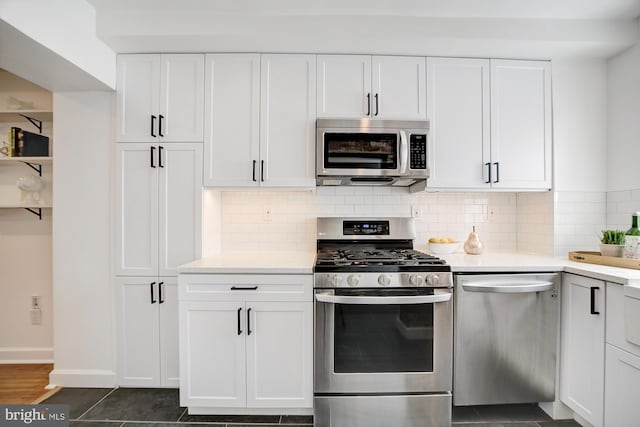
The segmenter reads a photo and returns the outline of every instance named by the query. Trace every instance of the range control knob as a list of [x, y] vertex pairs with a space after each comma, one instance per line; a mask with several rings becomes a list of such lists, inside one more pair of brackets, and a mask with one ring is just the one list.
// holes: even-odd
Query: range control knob
[[415, 274], [411, 274], [409, 277], [409, 281], [411, 285], [416, 286], [420, 286], [424, 285], [424, 279], [422, 276]]
[[342, 280], [342, 277], [337, 275], [334, 275], [330, 277], [330, 284], [335, 287], [339, 286]]
[[347, 277], [347, 284], [350, 286], [354, 287], [358, 285], [360, 280], [358, 276], [352, 274]]
[[438, 275], [434, 274], [428, 274], [426, 277], [426, 282], [428, 286], [437, 286], [439, 283], [439, 279]]
[[386, 286], [390, 285], [391, 281], [390, 277], [388, 275], [382, 274], [378, 276], [378, 283], [383, 286]]

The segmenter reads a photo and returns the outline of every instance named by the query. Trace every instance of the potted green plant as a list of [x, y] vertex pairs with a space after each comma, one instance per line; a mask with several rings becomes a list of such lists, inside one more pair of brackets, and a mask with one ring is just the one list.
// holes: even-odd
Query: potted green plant
[[621, 230], [603, 230], [600, 240], [601, 242], [600, 246], [601, 254], [604, 256], [621, 257], [625, 242], [625, 232]]

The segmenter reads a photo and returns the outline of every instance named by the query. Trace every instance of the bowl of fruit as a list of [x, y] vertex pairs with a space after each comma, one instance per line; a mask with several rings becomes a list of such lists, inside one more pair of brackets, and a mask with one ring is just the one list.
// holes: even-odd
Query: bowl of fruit
[[431, 237], [428, 242], [429, 250], [435, 254], [450, 254], [454, 252], [459, 248], [460, 242], [452, 238], [448, 237], [441, 238], [435, 237]]

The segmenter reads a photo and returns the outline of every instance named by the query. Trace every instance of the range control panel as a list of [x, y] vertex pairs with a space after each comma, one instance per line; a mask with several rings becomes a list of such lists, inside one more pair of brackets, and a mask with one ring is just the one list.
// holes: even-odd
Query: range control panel
[[427, 134], [411, 134], [409, 143], [410, 159], [410, 169], [426, 169], [426, 148]]
[[343, 221], [343, 235], [389, 235], [390, 232], [389, 221], [380, 220], [376, 221]]

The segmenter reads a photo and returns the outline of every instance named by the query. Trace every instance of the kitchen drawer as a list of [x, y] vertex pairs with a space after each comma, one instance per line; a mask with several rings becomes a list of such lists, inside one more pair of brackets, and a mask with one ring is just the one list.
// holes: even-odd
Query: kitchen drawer
[[638, 404], [638, 395], [640, 395], [640, 358], [609, 344], [606, 347], [606, 368], [605, 391], [605, 426], [610, 427], [638, 427], [638, 422], [637, 408]]
[[625, 297], [625, 286], [613, 283], [607, 283], [606, 313], [607, 317], [606, 326], [606, 342], [616, 346], [637, 356], [640, 356], [640, 336], [640, 299], [634, 298], [632, 295]]
[[179, 287], [179, 301], [236, 301], [240, 300], [261, 301], [313, 301], [313, 275], [267, 275], [213, 274], [181, 274], [178, 279]]

